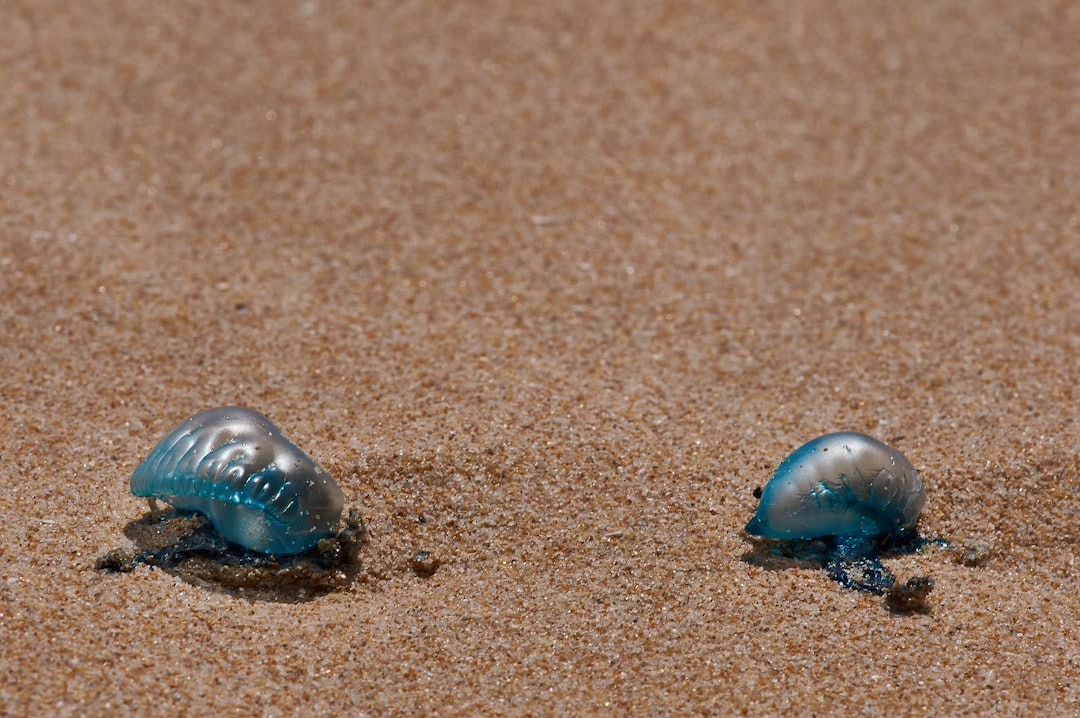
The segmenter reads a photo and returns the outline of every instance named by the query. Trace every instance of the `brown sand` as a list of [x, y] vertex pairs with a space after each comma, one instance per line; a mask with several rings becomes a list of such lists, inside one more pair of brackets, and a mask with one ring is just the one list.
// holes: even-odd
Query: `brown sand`
[[[1080, 710], [1078, 387], [1080, 368], [1080, 5], [1059, 2], [819, 3], [340, 2], [234, 3], [15, 0], [0, 8], [0, 337], [0, 714], [648, 714], [1077, 715]], [[146, 509], [126, 488], [131, 471], [162, 435], [194, 411], [232, 402], [263, 410], [336, 477], [371, 529], [359, 575], [344, 588], [306, 600], [277, 600], [147, 567], [116, 575], [91, 568]], [[968, 568], [943, 548], [888, 561], [899, 577], [928, 574], [938, 582], [927, 613], [890, 614], [879, 597], [846, 590], [813, 567], [751, 561], [742, 528], [756, 505], [751, 494], [787, 452], [816, 434], [853, 428], [893, 442], [920, 468], [929, 491], [923, 533], [990, 547], [986, 565]], [[442, 562], [428, 579], [409, 566], [420, 549]]]

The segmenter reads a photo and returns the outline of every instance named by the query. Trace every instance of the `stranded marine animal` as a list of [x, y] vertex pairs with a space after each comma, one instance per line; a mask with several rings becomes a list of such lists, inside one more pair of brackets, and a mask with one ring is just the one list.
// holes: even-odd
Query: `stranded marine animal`
[[[756, 512], [745, 528], [747, 534], [808, 546], [825, 545], [821, 558], [831, 577], [852, 588], [883, 594], [895, 591], [895, 579], [879, 560], [883, 550], [915, 550], [920, 544], [915, 527], [926, 498], [923, 486], [913, 465], [898, 451], [869, 436], [851, 431], [820, 436], [799, 448], [784, 459], [762, 491]], [[921, 592], [920, 601], [932, 587], [932, 579], [919, 577], [915, 588]], [[910, 595], [893, 599], [898, 606], [910, 602]], [[795, 553], [812, 554], [812, 548]]]
[[344, 496], [334, 479], [281, 433], [267, 417], [250, 409], [232, 406], [205, 410], [186, 420], [166, 436], [134, 471], [130, 483], [132, 494], [153, 500], [157, 497], [179, 509], [204, 513], [224, 539], [260, 553], [294, 554], [306, 551], [331, 534], [343, 510]]
[[923, 486], [914, 467], [900, 452], [871, 437], [853, 432], [841, 432], [823, 436], [809, 442], [792, 453], [781, 463], [764, 489], [756, 513], [746, 527], [748, 534], [772, 538], [793, 539], [809, 539], [827, 536], [871, 538], [881, 536], [903, 536], [912, 532], [925, 501]]

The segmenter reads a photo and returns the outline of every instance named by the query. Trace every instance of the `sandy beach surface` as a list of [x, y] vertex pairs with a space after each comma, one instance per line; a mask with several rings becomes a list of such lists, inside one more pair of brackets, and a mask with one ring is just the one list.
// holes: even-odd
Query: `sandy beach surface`
[[[0, 9], [0, 715], [657, 715], [1080, 716], [1080, 420], [1080, 4], [1064, 2], [382, 2], [252, 2], [13, 0]], [[148, 506], [128, 489], [131, 472], [165, 434], [195, 411], [233, 403], [260, 410], [335, 477], [368, 529], [357, 560], [329, 590], [239, 586], [218, 576], [143, 564], [124, 574], [94, 568], [111, 549], [134, 550]], [[793, 448], [835, 430], [861, 431], [891, 443], [915, 464], [927, 488], [921, 534], [951, 542], [884, 561], [899, 579], [931, 575], [936, 585], [922, 611], [891, 612], [882, 597], [841, 587], [814, 562], [779, 557], [742, 533], [757, 503], [752, 493]]]

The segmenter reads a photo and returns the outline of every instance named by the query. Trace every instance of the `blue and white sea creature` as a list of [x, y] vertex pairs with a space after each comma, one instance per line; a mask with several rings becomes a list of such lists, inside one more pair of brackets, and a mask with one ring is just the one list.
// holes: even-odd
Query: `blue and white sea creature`
[[153, 510], [155, 497], [183, 510], [202, 512], [226, 540], [257, 552], [275, 554], [293, 554], [305, 551], [330, 535], [343, 510], [344, 494], [333, 478], [282, 434], [266, 416], [250, 409], [232, 406], [207, 410], [190, 417], [169, 433], [134, 471], [130, 483], [132, 494], [150, 499]]
[[[750, 535], [787, 542], [789, 554], [820, 559], [831, 577], [852, 588], [884, 594], [896, 590], [894, 577], [879, 560], [883, 550], [915, 550], [923, 543], [916, 533], [916, 525], [925, 501], [924, 487], [912, 463], [897, 450], [869, 436], [851, 431], [824, 435], [800, 447], [784, 459], [762, 491], [756, 513], [744, 529]], [[930, 578], [920, 577], [910, 587], [924, 598], [934, 584]], [[824, 546], [817, 556], [815, 546]]]
[[747, 533], [764, 537], [788, 539], [809, 539], [827, 536], [854, 537], [903, 536], [913, 531], [925, 500], [925, 493], [915, 468], [900, 452], [869, 436], [853, 432], [840, 432], [826, 435], [813, 440], [793, 452], [781, 463], [764, 489], [755, 515], [746, 526]]

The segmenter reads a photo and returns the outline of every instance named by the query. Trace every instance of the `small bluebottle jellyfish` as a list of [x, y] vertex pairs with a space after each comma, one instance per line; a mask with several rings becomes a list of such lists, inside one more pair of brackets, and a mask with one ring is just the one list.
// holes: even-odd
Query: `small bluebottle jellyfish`
[[755, 515], [746, 526], [747, 533], [763, 537], [789, 539], [810, 539], [825, 536], [871, 537], [889, 535], [902, 536], [912, 532], [925, 501], [925, 493], [915, 468], [900, 452], [869, 436], [853, 432], [838, 432], [814, 439], [793, 452], [781, 463], [764, 489]]
[[226, 540], [257, 552], [271, 554], [296, 554], [309, 550], [322, 539], [330, 536], [343, 511], [344, 493], [331, 476], [289, 440], [265, 415], [247, 408], [232, 406], [207, 410], [190, 417], [169, 433], [134, 471], [130, 484], [132, 494], [149, 499], [154, 510], [154, 499], [160, 499], [179, 509], [203, 513]]
[[[890, 601], [903, 608], [919, 604], [934, 584], [931, 579], [921, 576], [898, 589], [894, 577], [879, 560], [883, 551], [913, 551], [922, 544], [916, 533], [916, 525], [925, 501], [925, 490], [913, 465], [899, 451], [865, 434], [841, 431], [816, 438], [794, 451], [780, 464], [761, 493], [758, 508], [744, 530], [748, 535], [788, 542], [800, 546], [825, 545], [820, 559], [831, 577], [849, 587], [881, 594], [900, 591]], [[813, 556], [812, 548], [795, 552]]]

